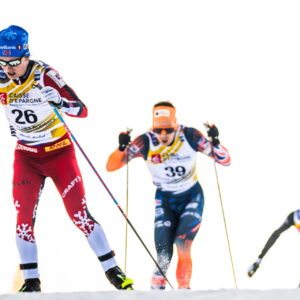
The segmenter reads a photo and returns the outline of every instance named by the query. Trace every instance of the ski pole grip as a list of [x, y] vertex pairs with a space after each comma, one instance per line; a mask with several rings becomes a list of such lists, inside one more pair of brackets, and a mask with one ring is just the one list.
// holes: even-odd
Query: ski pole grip
[[133, 129], [131, 128], [127, 128], [127, 133], [130, 137], [130, 135]]

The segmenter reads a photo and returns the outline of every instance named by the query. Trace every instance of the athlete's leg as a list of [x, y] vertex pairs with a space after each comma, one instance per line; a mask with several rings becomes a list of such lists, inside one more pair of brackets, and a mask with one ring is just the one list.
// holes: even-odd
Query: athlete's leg
[[189, 196], [191, 200], [186, 206], [180, 217], [175, 239], [175, 243], [177, 247], [178, 257], [178, 262], [176, 272], [176, 276], [178, 284], [178, 288], [182, 289], [186, 289], [190, 288], [190, 281], [192, 273], [192, 269], [191, 246], [193, 241], [199, 229], [201, 224], [204, 201], [203, 194], [201, 187], [193, 191], [192, 194]]
[[38, 173], [32, 164], [34, 162], [29, 160], [21, 153], [16, 150], [14, 164], [13, 187], [13, 194], [14, 202], [17, 213], [16, 238], [16, 242], [21, 261], [20, 268], [22, 270], [24, 279], [35, 278], [39, 277], [38, 265], [37, 248], [34, 233], [34, 224], [38, 202], [41, 193], [43, 188], [45, 177]]
[[[155, 238], [155, 245], [157, 253], [157, 260], [158, 264], [166, 276], [173, 254], [173, 246], [176, 229], [176, 220], [174, 215], [171, 210], [167, 207], [163, 205], [164, 198], [161, 192], [157, 191], [155, 200], [156, 204], [155, 209], [155, 232], [154, 230]], [[156, 267], [152, 276], [151, 285], [151, 289], [165, 289], [166, 283], [166, 279]]]
[[55, 166], [53, 162], [49, 175], [53, 180], [62, 197], [67, 213], [73, 222], [85, 235], [90, 246], [100, 261], [104, 270], [105, 271], [117, 265], [114, 258], [114, 254], [109, 245], [102, 227], [97, 223], [89, 213], [86, 203], [84, 187], [80, 171], [76, 159], [74, 149], [70, 147], [64, 151], [55, 156]]
[[76, 159], [74, 150], [71, 147], [71, 150], [64, 151], [55, 157], [55, 164], [56, 168], [52, 168], [50, 176], [53, 180], [62, 197], [66, 209], [69, 216], [73, 222], [85, 235], [90, 246], [98, 258], [107, 277], [111, 284], [115, 286], [118, 289], [132, 289], [133, 281], [125, 275], [117, 265], [114, 252], [110, 247], [105, 234], [102, 228], [94, 219], [90, 214], [87, 208], [83, 183], [80, 171]]

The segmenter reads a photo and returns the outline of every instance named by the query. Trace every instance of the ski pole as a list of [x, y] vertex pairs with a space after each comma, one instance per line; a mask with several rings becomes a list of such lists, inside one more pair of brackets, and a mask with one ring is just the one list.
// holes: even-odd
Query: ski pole
[[125, 219], [128, 224], [136, 235], [139, 240], [155, 264], [158, 269], [172, 289], [174, 289], [173, 287], [160, 267], [157, 262], [154, 258], [142, 239], [129, 219], [107, 186], [94, 166], [80, 145], [62, 117], [58, 111], [56, 107], [53, 107], [55, 113], [59, 119], [63, 124], [68, 133], [79, 149], [100, 181], [106, 190], [117, 207]]
[[[237, 283], [234, 266], [230, 243], [229, 236], [228, 232], [226, 219], [224, 209], [221, 192], [218, 174], [216, 165], [216, 161], [214, 159], [214, 168], [215, 174], [218, 190], [219, 197], [222, 213], [223, 220], [226, 236], [229, 253], [231, 264], [232, 270], [235, 286], [236, 289], [237, 287]], [[208, 122], [203, 124], [205, 126], [207, 130], [209, 130], [210, 126]], [[214, 152], [213, 145], [211, 145], [213, 157], [214, 157]]]
[[[126, 159], [126, 205], [125, 212], [128, 218], [129, 212], [129, 187], [128, 189], [129, 181], [129, 167], [128, 162], [129, 162], [128, 158], [128, 154], [127, 152]], [[125, 246], [124, 265], [124, 270], [125, 274], [127, 270], [127, 261], [128, 243], [128, 224], [129, 223], [125, 222]], [[130, 137], [131, 130], [133, 129], [127, 128], [127, 132]]]

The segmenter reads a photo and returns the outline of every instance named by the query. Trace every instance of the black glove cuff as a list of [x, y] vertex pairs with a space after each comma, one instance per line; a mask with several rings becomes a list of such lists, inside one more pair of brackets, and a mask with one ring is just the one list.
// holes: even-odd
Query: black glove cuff
[[125, 150], [127, 145], [119, 145], [119, 149], [118, 147], [119, 151], [123, 152]]
[[215, 137], [212, 139], [212, 143], [214, 147], [217, 147], [220, 143], [219, 139], [217, 138], [219, 137]]
[[56, 103], [51, 101], [49, 101], [49, 104], [55, 107], [56, 108], [60, 109], [60, 107], [61, 109], [63, 105], [62, 104], [62, 100], [60, 103]]

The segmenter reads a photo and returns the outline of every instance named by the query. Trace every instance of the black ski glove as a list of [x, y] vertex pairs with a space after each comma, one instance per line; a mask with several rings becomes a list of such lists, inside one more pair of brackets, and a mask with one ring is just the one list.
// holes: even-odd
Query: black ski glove
[[208, 136], [212, 138], [212, 142], [213, 146], [218, 146], [220, 144], [219, 137], [218, 139], [219, 133], [218, 128], [214, 125], [209, 125], [209, 127], [207, 131]]
[[119, 147], [118, 149], [123, 152], [127, 146], [130, 142], [131, 140], [131, 136], [130, 138], [129, 132], [123, 132], [119, 134]]

